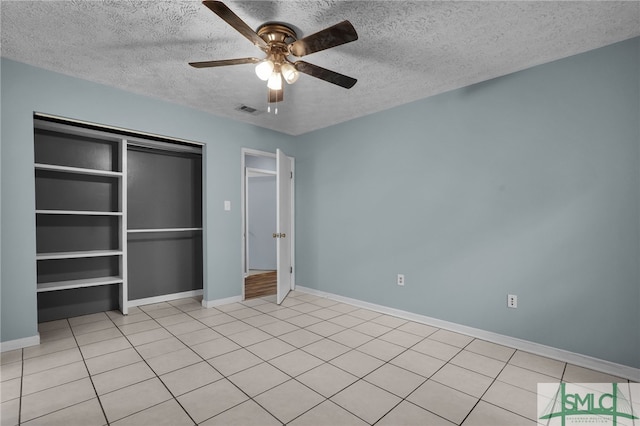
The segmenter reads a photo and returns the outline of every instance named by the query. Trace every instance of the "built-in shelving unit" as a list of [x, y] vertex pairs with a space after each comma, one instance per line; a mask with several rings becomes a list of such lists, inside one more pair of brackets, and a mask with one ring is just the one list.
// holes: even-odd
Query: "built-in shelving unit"
[[[34, 140], [36, 197], [37, 293], [83, 289], [104, 286], [117, 285], [119, 298], [117, 302], [121, 312], [127, 314], [126, 251], [126, 173], [126, 140], [85, 129], [52, 122], [35, 120]], [[103, 298], [112, 292], [89, 292], [84, 291], [83, 297]], [[56, 307], [41, 306], [39, 298], [39, 312], [47, 309], [60, 310]], [[110, 308], [107, 300], [87, 303], [101, 303]], [[70, 295], [69, 300], [77, 300], [77, 296]], [[81, 310], [72, 314], [86, 313]], [[45, 320], [50, 318], [44, 313]]]

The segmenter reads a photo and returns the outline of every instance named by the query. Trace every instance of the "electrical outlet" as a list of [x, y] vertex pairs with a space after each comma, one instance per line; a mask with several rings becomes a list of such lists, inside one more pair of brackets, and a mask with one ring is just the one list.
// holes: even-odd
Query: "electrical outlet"
[[507, 297], [507, 307], [510, 308], [517, 308], [517, 295], [513, 295], [509, 294]]
[[405, 282], [405, 278], [404, 274], [398, 274], [397, 277], [397, 285], [400, 286], [404, 286]]

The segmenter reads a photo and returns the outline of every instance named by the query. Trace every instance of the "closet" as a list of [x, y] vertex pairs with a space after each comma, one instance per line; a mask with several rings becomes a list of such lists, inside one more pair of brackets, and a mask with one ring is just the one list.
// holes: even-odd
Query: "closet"
[[126, 315], [130, 306], [201, 293], [203, 272], [202, 243], [202, 146], [163, 138], [36, 115], [34, 119], [34, 144], [37, 293], [39, 322], [116, 309]]

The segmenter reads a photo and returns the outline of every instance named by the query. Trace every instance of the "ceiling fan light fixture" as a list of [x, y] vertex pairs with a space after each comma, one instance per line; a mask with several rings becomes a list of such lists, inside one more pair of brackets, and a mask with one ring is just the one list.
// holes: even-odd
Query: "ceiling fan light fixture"
[[274, 64], [271, 60], [267, 59], [258, 64], [255, 69], [256, 74], [261, 80], [265, 81], [269, 80], [273, 72]]
[[278, 91], [282, 89], [282, 78], [280, 73], [275, 71], [274, 70], [268, 80], [268, 81], [267, 85], [269, 89]]
[[288, 84], [292, 84], [296, 82], [299, 76], [298, 72], [292, 64], [288, 63], [284, 63], [281, 67], [282, 76]]

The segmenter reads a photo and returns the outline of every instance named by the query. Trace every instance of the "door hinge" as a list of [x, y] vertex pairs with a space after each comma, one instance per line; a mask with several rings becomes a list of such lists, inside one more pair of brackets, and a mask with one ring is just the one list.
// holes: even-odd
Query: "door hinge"
[[293, 268], [291, 265], [290, 269], [290, 273], [293, 273]]
[[292, 180], [293, 176], [293, 172], [290, 172], [290, 177]]

